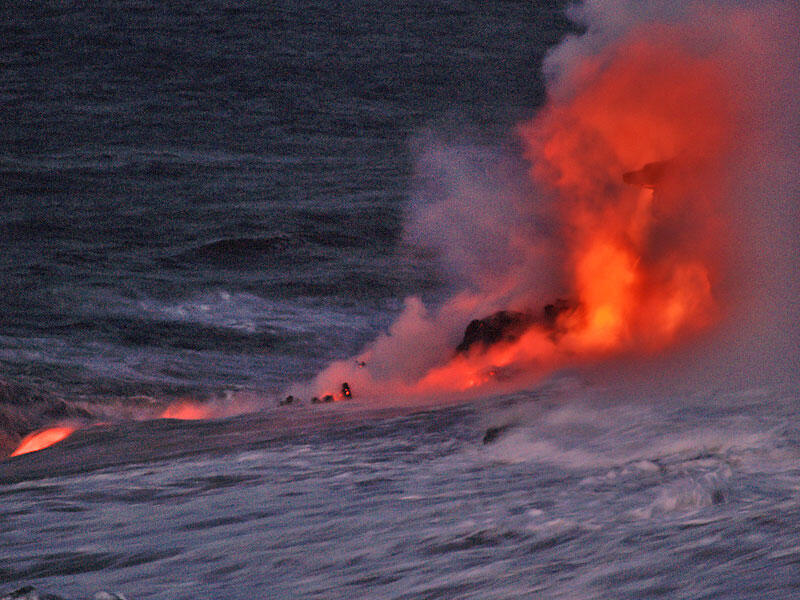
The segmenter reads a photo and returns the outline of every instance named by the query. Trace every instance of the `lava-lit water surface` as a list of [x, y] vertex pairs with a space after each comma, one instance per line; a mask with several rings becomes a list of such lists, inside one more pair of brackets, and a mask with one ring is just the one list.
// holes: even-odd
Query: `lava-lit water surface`
[[166, 408], [159, 416], [159, 418], [185, 420], [196, 420], [213, 418], [215, 412], [207, 407], [186, 400], [173, 403]]
[[[637, 397], [610, 404], [592, 398], [591, 389], [564, 386], [562, 391], [523, 393], [511, 398], [380, 418], [341, 404], [332, 411], [278, 409], [229, 421], [139, 423], [76, 440], [68, 447], [0, 463], [0, 498], [2, 593], [28, 584], [67, 599], [91, 598], [99, 588], [146, 600], [290, 598], [592, 598], [794, 598], [799, 585], [797, 527], [800, 517], [798, 453], [800, 433], [791, 423], [797, 409], [796, 397], [754, 391], [727, 397], [707, 393], [687, 402], [645, 404]], [[492, 443], [480, 443], [489, 426], [503, 429]]]
[[34, 432], [24, 437], [17, 448], [12, 452], [11, 456], [16, 456], [41, 450], [51, 446], [61, 441], [71, 435], [77, 428], [73, 426], [56, 426]]

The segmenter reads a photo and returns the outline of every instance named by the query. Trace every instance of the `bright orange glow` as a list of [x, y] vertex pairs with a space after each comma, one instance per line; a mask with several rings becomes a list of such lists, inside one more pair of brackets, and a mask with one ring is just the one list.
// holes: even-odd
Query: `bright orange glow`
[[[724, 225], [726, 181], [722, 174], [733, 146], [737, 121], [736, 82], [713, 52], [695, 50], [681, 26], [648, 24], [575, 67], [536, 119], [518, 128], [535, 186], [550, 196], [564, 260], [559, 275], [563, 288], [551, 299], [566, 298], [570, 307], [558, 313], [551, 322], [534, 321], [523, 335], [488, 346], [477, 345], [464, 354], [445, 347], [422, 369], [410, 358], [402, 357], [414, 370], [395, 370], [383, 347], [417, 348], [412, 344], [391, 343], [391, 339], [426, 340], [436, 332], [436, 321], [413, 303], [384, 338], [357, 358], [368, 366], [357, 372], [335, 363], [317, 379], [317, 390], [349, 380], [356, 392], [413, 397], [452, 394], [460, 397], [488, 385], [498, 388], [519, 386], [513, 382], [535, 380], [561, 367], [581, 365], [616, 356], [637, 356], [658, 353], [693, 337], [720, 320], [725, 310], [715, 289], [728, 242]], [[443, 320], [460, 311], [457, 297], [437, 314]], [[486, 289], [514, 288], [501, 279], [487, 282]], [[480, 300], [468, 295], [469, 301], [480, 306]], [[530, 306], [534, 316], [541, 306]]]
[[209, 408], [192, 402], [187, 400], [182, 400], [173, 403], [164, 410], [159, 416], [159, 418], [184, 420], [198, 420], [214, 418], [216, 416], [214, 411]]
[[59, 442], [71, 435], [77, 428], [70, 426], [56, 426], [31, 433], [22, 439], [20, 444], [10, 456], [15, 456], [41, 450]]
[[[715, 166], [731, 145], [732, 115], [725, 98], [730, 85], [723, 72], [711, 59], [694, 57], [667, 36], [650, 33], [647, 37], [638, 34], [582, 66], [582, 81], [572, 81], [576, 91], [562, 100], [554, 99], [537, 119], [520, 128], [535, 181], [554, 192], [567, 247], [566, 278], [570, 283], [575, 308], [558, 315], [555, 331], [534, 324], [520, 339], [456, 358], [432, 370], [419, 382], [418, 389], [471, 389], [496, 380], [495, 369], [515, 368], [535, 377], [567, 364], [577, 364], [620, 353], [653, 353], [712, 324], [720, 312], [712, 292], [716, 251], [723, 241], [719, 225], [720, 190], [715, 189]], [[659, 181], [638, 186], [624, 183], [622, 175], [659, 161], [668, 161], [658, 171]]]
[[[725, 95], [731, 86], [714, 60], [690, 54], [665, 31], [650, 31], [646, 36], [637, 33], [585, 65], [573, 96], [552, 103], [538, 119], [521, 128], [534, 179], [553, 190], [559, 200], [558, 206], [569, 246], [569, 272], [577, 308], [559, 319], [562, 334], [553, 350], [562, 356], [555, 362], [578, 362], [613, 353], [657, 351], [711, 324], [719, 311], [712, 293], [716, 248], [723, 244], [718, 221], [720, 190], [715, 187], [715, 168], [732, 144], [732, 114]], [[657, 181], [635, 186], [623, 184], [622, 175], [659, 161], [666, 161]]]

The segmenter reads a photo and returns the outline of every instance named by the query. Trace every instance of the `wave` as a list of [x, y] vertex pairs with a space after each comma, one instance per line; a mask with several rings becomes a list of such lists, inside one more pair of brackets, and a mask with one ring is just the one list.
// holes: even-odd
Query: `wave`
[[199, 246], [183, 254], [183, 258], [191, 260], [199, 260], [213, 262], [221, 262], [263, 259], [275, 254], [298, 247], [300, 241], [289, 236], [278, 235], [264, 238], [230, 238], [222, 239]]

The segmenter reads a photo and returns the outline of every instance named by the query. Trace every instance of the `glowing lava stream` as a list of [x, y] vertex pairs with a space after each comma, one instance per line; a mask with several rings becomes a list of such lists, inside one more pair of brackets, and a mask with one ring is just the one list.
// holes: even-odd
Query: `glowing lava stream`
[[[18, 446], [9, 456], [16, 456], [38, 451], [51, 446], [67, 438], [82, 427], [74, 425], [59, 425], [32, 432], [23, 438]], [[236, 410], [224, 411], [218, 408], [201, 405], [188, 400], [181, 400], [171, 404], [155, 418], [162, 419], [195, 420], [209, 419], [232, 414], [238, 414]], [[104, 423], [95, 423], [94, 426], [100, 425]]]
[[211, 408], [194, 403], [190, 401], [185, 400], [175, 402], [171, 404], [160, 414], [158, 418], [166, 419], [189, 420], [200, 420], [213, 418], [218, 415]]
[[71, 426], [56, 426], [37, 431], [25, 436], [11, 456], [16, 456], [32, 452], [38, 451], [51, 446], [65, 439], [73, 433], [78, 428]]

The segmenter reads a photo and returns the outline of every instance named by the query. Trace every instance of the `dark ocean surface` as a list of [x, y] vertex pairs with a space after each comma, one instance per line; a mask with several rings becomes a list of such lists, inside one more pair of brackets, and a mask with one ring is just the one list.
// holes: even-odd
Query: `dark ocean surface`
[[544, 92], [538, 65], [546, 49], [560, 39], [569, 25], [559, 3], [355, 2], [83, 2], [27, 3], [4, 10], [1, 24], [0, 241], [0, 356], [4, 377], [69, 393], [129, 393], [140, 387], [276, 390], [296, 379], [309, 377], [332, 358], [350, 355], [387, 326], [406, 294], [435, 294], [440, 284], [432, 259], [400, 244], [413, 161], [413, 139], [427, 128], [472, 126], [489, 134], [507, 135], [510, 126], [541, 103]]
[[[101, 590], [117, 590], [129, 599], [372, 598], [416, 599], [605, 598], [800, 598], [800, 436], [797, 391], [760, 388], [725, 395], [709, 388], [681, 398], [608, 397], [568, 378], [510, 396], [424, 411], [350, 404], [278, 408], [274, 399], [290, 383], [308, 380], [331, 360], [351, 356], [388, 327], [410, 293], [436, 304], [452, 283], [433, 253], [409, 243], [403, 232], [412, 193], [417, 148], [430, 131], [513, 148], [513, 128], [544, 102], [543, 56], [575, 27], [564, 15], [565, 2], [381, 1], [26, 2], [0, 7], [0, 450], [7, 455], [25, 433], [62, 420], [103, 421], [46, 450], [0, 461], [0, 595], [24, 585], [77, 600]], [[177, 398], [246, 400], [247, 414], [201, 421], [144, 420]], [[497, 440], [482, 444], [486, 428], [497, 428]]]

